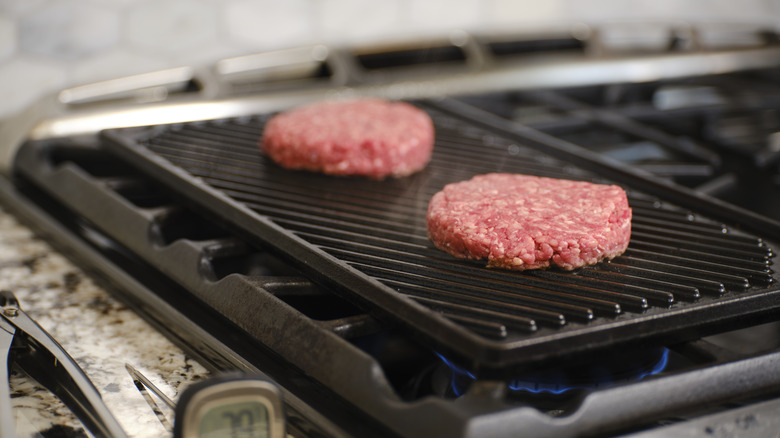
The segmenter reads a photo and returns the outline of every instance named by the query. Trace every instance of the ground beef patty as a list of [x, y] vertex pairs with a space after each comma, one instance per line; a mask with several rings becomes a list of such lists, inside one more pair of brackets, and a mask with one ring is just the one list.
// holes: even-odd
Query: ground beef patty
[[603, 259], [611, 259], [625, 251], [630, 238], [632, 213], [624, 190], [616, 186], [513, 174], [494, 173], [475, 177], [470, 180], [447, 185], [430, 200], [427, 215], [428, 236], [437, 247], [459, 258], [488, 259], [488, 266], [519, 270], [543, 268], [553, 265], [569, 270], [595, 263]]
[[423, 111], [407, 103], [373, 99], [320, 102], [281, 113], [273, 117], [266, 125], [260, 148], [278, 164], [286, 168], [316, 171], [334, 175], [357, 175], [380, 179], [390, 176], [397, 177], [405, 176], [423, 169], [429, 161], [433, 150], [434, 130], [431, 118]]

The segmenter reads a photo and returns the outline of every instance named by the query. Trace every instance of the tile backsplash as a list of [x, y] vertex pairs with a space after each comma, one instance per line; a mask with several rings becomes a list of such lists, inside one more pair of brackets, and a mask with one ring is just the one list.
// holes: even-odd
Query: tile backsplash
[[41, 95], [69, 86], [180, 65], [202, 65], [220, 58], [309, 43], [341, 44], [359, 41], [431, 35], [457, 29], [478, 32], [482, 30], [542, 29], [553, 23], [598, 23], [607, 20], [637, 20], [689, 22], [748, 22], [774, 28], [780, 27], [780, 0], [704, 0], [639, 2], [626, 0], [585, 1], [581, 0], [386, 0], [379, 2], [360, 0], [0, 0], [0, 118], [21, 110]]

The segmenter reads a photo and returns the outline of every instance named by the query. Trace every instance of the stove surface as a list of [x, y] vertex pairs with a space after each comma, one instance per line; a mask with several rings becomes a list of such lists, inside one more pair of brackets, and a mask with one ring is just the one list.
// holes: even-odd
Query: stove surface
[[[314, 93], [291, 100], [270, 94], [263, 99], [164, 106], [154, 114], [176, 124], [86, 133], [80, 130], [101, 118], [92, 114], [74, 128], [68, 116], [43, 122], [17, 154], [9, 184], [1, 187], [4, 201], [80, 262], [105, 276], [124, 300], [212, 370], [237, 369], [262, 373], [283, 388], [292, 430], [304, 436], [514, 436], [518, 430], [533, 430], [537, 436], [699, 435], [768, 430], [775, 424], [764, 417], [776, 404], [780, 379], [780, 338], [773, 260], [780, 231], [777, 200], [780, 167], [778, 70], [748, 50], [741, 59], [755, 67], [714, 74], [673, 75], [631, 83], [628, 66], [680, 61], [692, 72], [697, 62], [726, 59], [724, 53], [652, 56], [632, 64], [606, 58], [568, 64], [582, 73], [591, 65], [612, 66], [623, 80], [577, 85], [548, 82], [546, 86], [506, 86], [517, 78], [509, 70], [475, 71], [470, 80], [495, 78], [501, 84], [467, 92], [446, 79], [423, 75], [420, 87], [403, 81], [384, 88], [378, 84], [390, 71], [382, 59], [364, 55], [361, 93], [414, 95], [428, 83], [452, 97], [414, 101], [435, 116], [441, 143], [431, 168], [407, 181], [364, 182], [287, 172], [266, 163], [256, 147], [265, 119], [279, 108], [330, 95], [319, 86], [340, 72], [319, 68]], [[629, 189], [636, 220], [629, 253], [613, 262], [571, 273], [544, 271], [519, 274], [491, 271], [471, 263], [448, 260], [430, 247], [420, 214], [432, 193], [448, 182], [493, 169], [617, 183]], [[590, 44], [558, 41], [566, 57], [590, 52]], [[171, 117], [170, 109], [209, 109], [211, 116]], [[493, 45], [494, 56], [509, 56], [530, 46]], [[252, 81], [230, 84], [229, 94], [257, 90]], [[438, 54], [453, 63], [467, 60], [446, 47]], [[130, 114], [149, 116], [148, 108]]]

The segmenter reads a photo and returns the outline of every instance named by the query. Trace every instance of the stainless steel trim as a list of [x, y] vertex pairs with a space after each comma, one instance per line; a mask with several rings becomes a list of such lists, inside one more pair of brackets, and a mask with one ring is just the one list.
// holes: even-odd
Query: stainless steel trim
[[330, 49], [322, 44], [317, 46], [302, 47], [291, 49], [274, 51], [224, 59], [217, 62], [215, 69], [220, 78], [229, 82], [240, 81], [270, 81], [287, 80], [308, 78], [315, 74], [320, 65], [326, 61], [330, 55]]
[[[678, 52], [635, 56], [577, 55], [538, 60], [523, 58], [495, 60], [478, 68], [458, 69], [445, 73], [415, 75], [411, 71], [383, 72], [381, 83], [361, 82], [357, 73], [348, 71], [320, 87], [283, 91], [269, 91], [248, 96], [226, 97], [224, 92], [220, 93], [220, 75], [202, 69], [202, 77], [194, 78], [203, 82], [201, 93], [185, 93], [162, 102], [143, 103], [122, 101], [109, 105], [65, 105], [49, 97], [18, 116], [0, 122], [0, 172], [8, 172], [17, 148], [24, 139], [41, 139], [97, 133], [102, 129], [182, 122], [239, 116], [276, 110], [320, 99], [370, 95], [396, 99], [411, 99], [501, 91], [594, 85], [610, 83], [644, 82], [698, 75], [720, 74], [737, 71], [780, 66], [780, 47], [775, 45], [758, 48], [714, 51]], [[112, 95], [120, 90], [127, 92], [143, 85], [173, 83], [190, 78], [192, 68], [171, 69], [161, 76], [143, 76], [129, 82], [125, 79], [64, 90], [58, 98], [73, 102]], [[341, 68], [356, 70], [355, 62], [342, 62], [345, 51], [329, 50], [326, 55], [314, 47], [305, 56], [326, 56]]]
[[489, 92], [509, 89], [520, 90], [630, 82], [643, 82], [697, 75], [718, 74], [742, 70], [780, 66], [780, 47], [758, 49], [700, 53], [682, 53], [614, 59], [598, 59], [582, 58], [550, 61], [536, 64], [513, 63], [486, 70], [431, 77], [426, 79], [390, 82], [386, 84], [309, 90], [204, 101], [200, 99], [144, 105], [127, 105], [110, 109], [96, 109], [73, 112], [41, 121], [30, 133], [30, 138], [37, 139], [92, 133], [107, 128], [171, 123], [246, 115], [263, 111], [275, 110], [317, 99], [372, 95], [396, 99], [430, 98], [440, 96]]
[[179, 67], [170, 69], [135, 75], [74, 87], [63, 90], [59, 93], [59, 99], [63, 104], [74, 105], [128, 98], [144, 101], [158, 101], [163, 100], [171, 93], [183, 91], [196, 75], [193, 67]]

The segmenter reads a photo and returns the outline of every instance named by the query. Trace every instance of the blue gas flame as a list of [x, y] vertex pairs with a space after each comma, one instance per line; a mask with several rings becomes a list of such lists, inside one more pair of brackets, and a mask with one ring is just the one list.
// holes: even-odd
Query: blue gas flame
[[[556, 383], [550, 382], [551, 379], [547, 378], [536, 380], [532, 379], [516, 379], [509, 382], [508, 388], [515, 391], [523, 391], [536, 394], [546, 393], [557, 395], [573, 390], [587, 390], [612, 383], [611, 378], [605, 374], [591, 382], [579, 384]], [[455, 364], [440, 354], [436, 353], [441, 360], [447, 365], [452, 372], [451, 383], [451, 388], [455, 396], [459, 397], [467, 386], [462, 381], [476, 380], [474, 374]], [[623, 379], [637, 381], [659, 373], [665, 369], [669, 360], [669, 350], [664, 347], [657, 362], [648, 370], [638, 370], [636, 375], [625, 376]], [[561, 378], [559, 382], [565, 382], [565, 378]]]
[[460, 387], [461, 386], [457, 379], [460, 377], [465, 377], [471, 380], [476, 380], [475, 375], [452, 362], [442, 355], [437, 352], [435, 354], [447, 365], [452, 372], [451, 375], [451, 380], [450, 387], [457, 398], [462, 395], [462, 391]]

